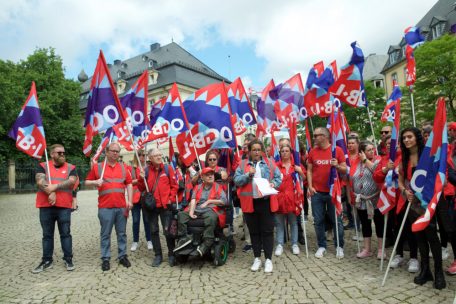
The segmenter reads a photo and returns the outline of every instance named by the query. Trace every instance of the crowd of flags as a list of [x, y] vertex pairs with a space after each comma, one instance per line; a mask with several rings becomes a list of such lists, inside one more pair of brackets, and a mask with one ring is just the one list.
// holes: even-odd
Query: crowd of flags
[[[351, 59], [339, 71], [335, 60], [327, 66], [321, 61], [311, 67], [305, 85], [299, 73], [277, 86], [272, 79], [260, 94], [257, 103], [257, 115], [253, 110], [247, 94], [240, 78], [235, 79], [231, 84], [215, 83], [199, 89], [182, 102], [176, 83], [172, 87], [167, 97], [156, 102], [148, 110], [148, 75], [146, 70], [127, 93], [120, 99], [117, 94], [102, 51], [100, 52], [95, 70], [92, 76], [84, 125], [86, 131], [83, 148], [84, 154], [97, 160], [106, 146], [115, 139], [130, 151], [142, 148], [150, 141], [170, 142], [170, 151], [175, 151], [171, 138], [175, 138], [177, 148], [184, 163], [189, 165], [202, 154], [211, 149], [237, 149], [236, 137], [246, 132], [248, 127], [255, 125], [259, 139], [269, 134], [272, 139], [271, 157], [279, 159], [278, 147], [274, 135], [275, 131], [285, 131], [289, 133], [293, 151], [293, 160], [296, 165], [300, 165], [300, 155], [297, 131], [297, 124], [304, 123], [307, 150], [312, 146], [307, 118], [314, 116], [327, 117], [332, 140], [332, 153], [334, 158], [337, 145], [344, 151], [348, 168], [350, 166], [346, 145], [346, 135], [350, 129], [343, 113], [343, 105], [354, 107], [368, 107], [368, 102], [364, 89], [363, 77], [364, 55], [359, 45], [353, 41]], [[416, 177], [414, 191], [427, 213], [414, 224], [414, 230], [423, 230], [431, 218], [445, 181], [447, 136], [446, 131], [446, 117], [444, 100], [440, 99], [433, 131], [420, 160], [418, 171], [427, 173]], [[45, 135], [39, 108], [35, 84], [33, 81], [30, 93], [17, 119], [8, 135], [15, 140], [17, 148], [32, 157], [40, 159], [46, 151]], [[385, 107], [381, 120], [393, 123], [390, 157], [391, 161], [395, 161], [400, 125], [400, 100], [402, 93], [396, 85]], [[424, 41], [417, 26], [405, 29], [407, 68], [407, 85], [412, 86], [416, 79], [415, 63], [412, 51]], [[395, 205], [398, 173], [392, 169], [388, 174], [380, 195], [379, 208], [385, 214]], [[333, 167], [329, 182], [332, 199], [338, 213], [342, 212], [340, 177]], [[92, 156], [93, 137], [103, 135], [101, 144]], [[170, 152], [170, 159], [176, 165], [174, 154]]]

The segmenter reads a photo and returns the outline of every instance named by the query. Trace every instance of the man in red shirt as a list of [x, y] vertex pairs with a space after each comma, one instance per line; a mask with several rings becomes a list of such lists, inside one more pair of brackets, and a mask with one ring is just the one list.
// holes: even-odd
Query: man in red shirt
[[71, 218], [71, 213], [73, 201], [72, 189], [76, 182], [77, 176], [75, 166], [66, 162], [65, 155], [65, 150], [63, 146], [59, 144], [54, 144], [50, 148], [51, 163], [50, 161], [48, 167], [45, 162], [39, 164], [35, 177], [37, 185], [39, 189], [36, 198], [36, 207], [39, 208], [39, 216], [43, 234], [42, 247], [43, 245], [43, 254], [41, 263], [31, 272], [39, 273], [52, 267], [53, 260], [54, 238], [55, 223], [57, 222], [59, 229], [62, 250], [64, 255], [63, 259], [68, 271], [74, 270], [74, 266], [72, 260], [73, 255], [72, 248], [72, 237], [70, 232]]
[[329, 180], [331, 167], [335, 167], [339, 174], [346, 174], [347, 168], [343, 151], [338, 147], [336, 147], [336, 157], [332, 158], [330, 139], [330, 134], [328, 128], [320, 127], [315, 129], [313, 136], [314, 140], [314, 147], [309, 153], [307, 161], [307, 170], [308, 192], [311, 197], [312, 213], [314, 218], [314, 222], [318, 245], [319, 248], [315, 255], [318, 258], [322, 258], [326, 251], [325, 222], [325, 214], [327, 212], [331, 220], [334, 232], [334, 241], [336, 248], [336, 257], [341, 258], [344, 256], [343, 248], [344, 244], [344, 231], [342, 221], [340, 217], [337, 218], [339, 244], [337, 244], [336, 233], [336, 227], [335, 208], [332, 202], [329, 192]]
[[[131, 175], [124, 164], [119, 162], [120, 145], [117, 143], [110, 143], [105, 150], [106, 156], [106, 165], [99, 163], [93, 166], [86, 179], [85, 186], [96, 186], [99, 192], [98, 205], [98, 216], [101, 227], [100, 237], [101, 243], [101, 248], [102, 270], [106, 271], [110, 269], [110, 260], [111, 254], [110, 250], [112, 229], [115, 225], [118, 247], [118, 257], [119, 263], [126, 267], [130, 267], [131, 265], [127, 257], [126, 250], [127, 242], [126, 227], [128, 210], [132, 208], [132, 198], [133, 192]], [[127, 199], [125, 199], [125, 188], [127, 191]]]

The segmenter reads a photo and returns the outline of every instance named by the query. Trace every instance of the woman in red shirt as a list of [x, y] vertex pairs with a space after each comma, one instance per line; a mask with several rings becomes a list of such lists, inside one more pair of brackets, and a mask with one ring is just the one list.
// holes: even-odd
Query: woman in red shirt
[[300, 251], [298, 244], [298, 234], [297, 217], [300, 213], [302, 208], [302, 202], [303, 192], [296, 175], [299, 174], [303, 180], [305, 176], [301, 167], [295, 165], [291, 158], [291, 146], [288, 144], [284, 144], [280, 149], [280, 154], [281, 160], [276, 164], [282, 175], [282, 183], [279, 188], [278, 200], [279, 206], [276, 214], [275, 215], [275, 221], [277, 244], [275, 255], [279, 256], [283, 253], [285, 218], [287, 218], [291, 229], [291, 246], [293, 254], [298, 255]]

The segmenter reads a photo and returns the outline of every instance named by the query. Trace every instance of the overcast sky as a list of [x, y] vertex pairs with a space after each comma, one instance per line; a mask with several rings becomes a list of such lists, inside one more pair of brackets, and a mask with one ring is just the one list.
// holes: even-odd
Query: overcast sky
[[312, 63], [322, 60], [328, 63], [334, 59], [338, 60], [339, 67], [347, 62], [351, 54], [350, 43], [357, 40], [366, 56], [371, 53], [386, 54], [390, 44], [398, 44], [406, 27], [417, 23], [436, 2], [435, 0], [385, 0], [381, 1], [361, 0], [231, 0], [227, 1], [207, 0], [163, 0], [159, 1], [145, 0], [112, 0], [108, 1], [86, 0], [1, 0], [0, 13], [0, 59], [17, 61], [26, 58], [37, 47], [54, 47], [63, 60], [68, 78], [75, 79], [82, 67], [90, 77], [93, 73], [99, 49], [103, 49], [108, 63], [116, 59], [126, 59], [147, 51], [151, 43], [158, 42], [163, 45], [169, 43], [172, 39], [223, 76], [233, 79], [240, 75], [245, 81], [245, 86], [260, 89], [273, 77], [277, 82], [285, 80], [297, 72], [303, 73], [304, 80]]

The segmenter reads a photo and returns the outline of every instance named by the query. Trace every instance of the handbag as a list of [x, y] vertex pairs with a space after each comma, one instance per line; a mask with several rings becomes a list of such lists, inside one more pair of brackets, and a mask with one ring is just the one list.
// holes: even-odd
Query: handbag
[[[149, 211], [154, 211], [156, 208], [157, 207], [156, 202], [154, 195], [155, 190], [158, 184], [160, 173], [160, 171], [157, 175], [157, 177], [155, 183], [151, 192], [143, 192], [141, 195], [141, 204], [143, 209]], [[147, 178], [146, 181], [147, 183]]]

